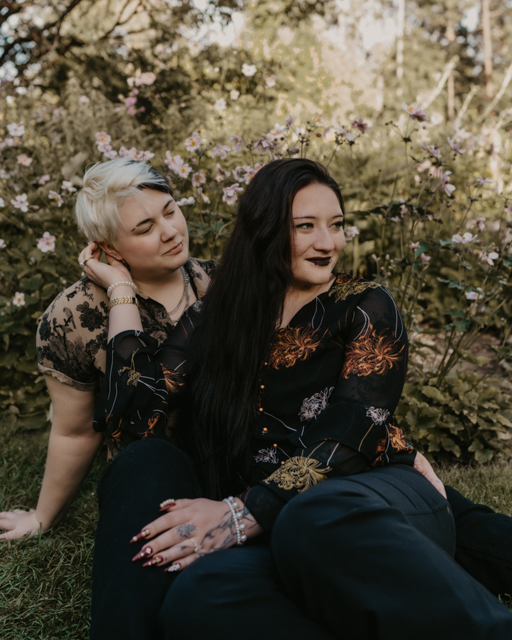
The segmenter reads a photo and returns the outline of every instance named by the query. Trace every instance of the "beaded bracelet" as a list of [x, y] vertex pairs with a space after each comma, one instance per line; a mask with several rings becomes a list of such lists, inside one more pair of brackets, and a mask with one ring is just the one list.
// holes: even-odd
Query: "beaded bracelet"
[[232, 513], [233, 518], [236, 530], [237, 538], [237, 546], [242, 546], [246, 542], [247, 538], [244, 531], [245, 529], [245, 524], [240, 522], [242, 518], [242, 513], [238, 504], [232, 496], [229, 497], [222, 500], [227, 503]]
[[130, 287], [134, 290], [135, 294], [139, 294], [139, 290], [136, 284], [130, 281], [122, 281], [111, 284], [107, 290], [107, 296], [109, 299], [114, 288], [121, 285], [125, 285]]
[[119, 297], [111, 299], [107, 306], [108, 311], [110, 311], [111, 310], [113, 306], [120, 304], [135, 304], [138, 308], [138, 301], [136, 297], [124, 296], [120, 297]]

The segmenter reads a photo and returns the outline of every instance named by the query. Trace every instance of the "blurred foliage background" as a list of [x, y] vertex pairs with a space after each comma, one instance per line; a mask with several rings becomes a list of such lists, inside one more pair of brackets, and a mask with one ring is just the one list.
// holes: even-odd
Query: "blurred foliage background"
[[73, 199], [87, 165], [120, 155], [147, 160], [169, 176], [190, 224], [192, 256], [218, 257], [232, 224], [238, 193], [262, 164], [275, 157], [303, 155], [325, 162], [344, 190], [349, 242], [339, 265], [344, 271], [379, 281], [390, 289], [405, 318], [411, 342], [411, 364], [398, 417], [408, 437], [431, 458], [483, 462], [496, 458], [509, 459], [512, 434], [510, 273], [512, 262], [511, 148], [512, 42], [509, 0], [367, 0], [291, 0], [257, 1], [102, 0], [0, 1], [0, 356], [2, 431], [33, 431], [47, 425], [48, 403], [43, 377], [38, 374], [35, 351], [36, 321], [57, 293], [80, 277], [77, 257], [86, 240], [76, 231]]

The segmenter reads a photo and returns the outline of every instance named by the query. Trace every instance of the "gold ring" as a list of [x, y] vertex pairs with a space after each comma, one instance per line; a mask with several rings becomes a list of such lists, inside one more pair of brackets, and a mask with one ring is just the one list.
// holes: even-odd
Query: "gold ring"
[[191, 540], [194, 544], [194, 553], [198, 553], [202, 548], [202, 544], [197, 544], [195, 540], [192, 537]]
[[93, 256], [89, 256], [91, 257], [86, 258], [81, 265], [84, 266], [86, 265], [87, 261], [93, 258]]

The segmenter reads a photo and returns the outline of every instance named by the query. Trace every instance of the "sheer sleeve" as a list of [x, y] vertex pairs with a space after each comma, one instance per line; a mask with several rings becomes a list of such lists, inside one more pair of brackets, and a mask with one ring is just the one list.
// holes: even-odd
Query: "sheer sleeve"
[[174, 409], [178, 408], [184, 395], [186, 368], [186, 359], [189, 337], [194, 325], [195, 314], [190, 310], [182, 318], [171, 334], [160, 346], [154, 338], [140, 331], [125, 331], [115, 336], [108, 344], [106, 373], [100, 392], [93, 424], [96, 431], [110, 431], [114, 439], [126, 419], [140, 438], [162, 435], [167, 425], [167, 416]]
[[370, 290], [358, 303], [349, 322], [340, 319], [338, 335], [332, 337], [343, 345], [343, 360], [340, 377], [330, 396], [328, 405], [302, 432], [288, 436], [296, 447], [294, 455], [282, 463], [278, 469], [242, 496], [249, 510], [264, 528], [270, 529], [280, 509], [287, 501], [317, 483], [332, 477], [350, 475], [361, 472], [372, 465], [385, 464], [398, 460], [412, 464], [414, 460], [413, 450], [394, 423], [394, 412], [402, 391], [406, 373], [408, 349], [407, 337], [401, 316], [390, 294], [380, 287]]

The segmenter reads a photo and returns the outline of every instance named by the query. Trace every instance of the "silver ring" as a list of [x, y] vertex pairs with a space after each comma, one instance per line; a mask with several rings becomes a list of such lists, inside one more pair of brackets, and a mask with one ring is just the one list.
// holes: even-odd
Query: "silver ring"
[[83, 267], [84, 266], [84, 262], [79, 262], [79, 266]]
[[202, 548], [202, 544], [197, 544], [195, 540], [192, 538], [190, 538], [191, 540], [194, 544], [194, 550], [193, 548], [194, 553], [198, 553]]
[[82, 271], [81, 274], [82, 277], [85, 277], [86, 274]]

